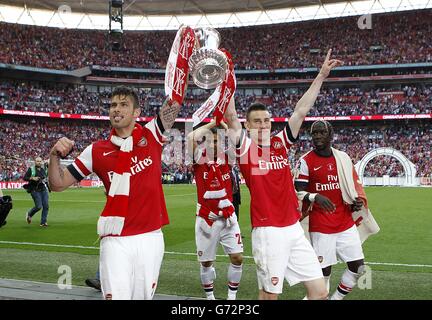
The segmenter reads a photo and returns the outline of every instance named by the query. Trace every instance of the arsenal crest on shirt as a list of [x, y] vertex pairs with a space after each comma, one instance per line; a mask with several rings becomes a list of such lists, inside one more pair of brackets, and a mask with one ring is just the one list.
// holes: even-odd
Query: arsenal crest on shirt
[[274, 149], [281, 149], [283, 146], [282, 142], [280, 141], [274, 141], [273, 144]]
[[137, 145], [140, 147], [145, 147], [147, 145], [147, 141], [145, 137], [143, 137], [138, 143]]

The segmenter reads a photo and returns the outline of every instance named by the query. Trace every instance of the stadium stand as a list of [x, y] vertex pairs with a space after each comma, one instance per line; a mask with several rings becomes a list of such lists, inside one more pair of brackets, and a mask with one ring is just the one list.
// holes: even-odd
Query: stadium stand
[[[432, 62], [432, 44], [429, 40], [429, 36], [432, 32], [432, 10], [423, 10], [398, 13], [380, 14], [374, 15], [374, 27], [370, 30], [360, 30], [357, 26], [357, 17], [348, 17], [315, 21], [308, 21], [289, 24], [221, 29], [222, 45], [231, 51], [235, 59], [237, 69], [250, 70], [318, 66], [321, 60], [321, 56], [331, 45], [335, 54], [349, 66], [375, 64]], [[151, 68], [160, 69], [165, 67], [174, 32], [170, 31], [146, 32], [125, 32], [123, 54], [112, 51], [107, 44], [106, 33], [92, 31], [72, 30], [0, 23], [2, 34], [0, 38], [1, 51], [0, 62], [11, 64], [70, 70], [92, 65], [119, 67]], [[343, 30], [343, 38], [340, 31]]]
[[[313, 109], [309, 115], [313, 116], [334, 116], [388, 114], [421, 114], [432, 113], [432, 84], [405, 84], [395, 87], [376, 88], [346, 87], [327, 87], [322, 90]], [[20, 82], [3, 82], [0, 86], [0, 108], [12, 110], [74, 114], [107, 115], [109, 103], [109, 92], [90, 92], [83, 86], [66, 86], [56, 87], [51, 84], [41, 83], [36, 85]], [[268, 106], [273, 117], [287, 117], [306, 89], [302, 88], [296, 89], [279, 88], [267, 90], [266, 94], [260, 96], [237, 93], [236, 104], [239, 115], [243, 118], [249, 105], [255, 101], [263, 102]], [[142, 114], [146, 116], [156, 115], [164, 99], [161, 89], [148, 90], [143, 88], [139, 90], [141, 103], [143, 109]], [[190, 118], [195, 110], [201, 106], [211, 93], [204, 93], [196, 95], [189, 93], [179, 117]]]

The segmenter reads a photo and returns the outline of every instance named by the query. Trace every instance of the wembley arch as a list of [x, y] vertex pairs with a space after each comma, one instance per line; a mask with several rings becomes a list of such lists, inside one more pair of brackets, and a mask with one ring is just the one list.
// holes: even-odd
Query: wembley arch
[[392, 148], [382, 147], [373, 150], [367, 153], [355, 166], [357, 172], [361, 180], [364, 181], [364, 172], [367, 165], [371, 160], [378, 156], [389, 156], [394, 158], [398, 160], [401, 164], [403, 168], [405, 175], [402, 185], [405, 186], [413, 186], [417, 185], [416, 180], [416, 175], [417, 171], [415, 165], [406, 157], [399, 151]]

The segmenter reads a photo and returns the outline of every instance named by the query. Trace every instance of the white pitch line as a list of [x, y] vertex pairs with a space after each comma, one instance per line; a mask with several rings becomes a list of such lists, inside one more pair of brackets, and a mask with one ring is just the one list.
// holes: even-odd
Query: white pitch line
[[[24, 242], [4, 241], [0, 241], [0, 244], [10, 244], [21, 245], [38, 246], [68, 248], [86, 249], [99, 250], [99, 247], [89, 246], [70, 245], [58, 244], [35, 243], [31, 242]], [[399, 266], [410, 267], [417, 267], [432, 268], [432, 265], [414, 264], [389, 263], [389, 262], [365, 262], [366, 264], [375, 265]], [[192, 256], [196, 256], [196, 254], [194, 253], [177, 252], [165, 251], [165, 254], [179, 255]], [[243, 256], [243, 258], [249, 259], [253, 259], [253, 256]], [[224, 255], [215, 255], [218, 257], [227, 257]]]
[[[83, 203], [105, 203], [106, 201], [87, 200], [55, 200], [49, 199], [49, 202], [66, 202]], [[13, 201], [29, 201], [33, 202], [33, 199], [30, 198], [30, 199], [13, 198]]]
[[94, 249], [99, 250], [99, 247], [87, 246], [72, 245], [56, 244], [35, 243], [29, 242], [24, 242], [4, 241], [0, 241], [0, 244], [6, 244], [25, 245], [33, 246], [52, 247], [68, 248], [87, 249]]

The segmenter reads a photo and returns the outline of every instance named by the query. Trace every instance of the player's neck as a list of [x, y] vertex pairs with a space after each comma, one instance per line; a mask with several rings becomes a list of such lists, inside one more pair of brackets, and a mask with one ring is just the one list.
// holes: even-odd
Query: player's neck
[[129, 126], [124, 128], [115, 128], [116, 135], [121, 138], [126, 138], [132, 135], [133, 130], [134, 128], [134, 124], [133, 126]]
[[319, 149], [314, 149], [314, 151], [318, 156], [325, 157], [331, 157], [332, 155], [332, 151], [330, 145], [329, 147], [324, 149], [318, 150]]

